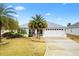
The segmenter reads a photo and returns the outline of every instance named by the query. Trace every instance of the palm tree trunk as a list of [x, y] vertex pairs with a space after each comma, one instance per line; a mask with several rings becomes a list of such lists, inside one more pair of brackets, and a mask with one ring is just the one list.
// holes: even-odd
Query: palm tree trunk
[[1, 39], [1, 30], [2, 26], [1, 17], [0, 15], [0, 42], [2, 42]]
[[2, 42], [1, 39], [1, 26], [0, 29], [0, 42]]
[[35, 35], [35, 29], [33, 27], [32, 32], [33, 38]]
[[38, 28], [37, 30], [37, 40], [38, 38]]
[[[2, 42], [1, 39], [1, 33], [2, 25], [2, 21], [1, 21], [0, 22], [0, 42]], [[1, 18], [0, 16], [0, 21], [1, 19]]]
[[37, 29], [37, 38], [40, 39], [40, 31], [41, 30]]

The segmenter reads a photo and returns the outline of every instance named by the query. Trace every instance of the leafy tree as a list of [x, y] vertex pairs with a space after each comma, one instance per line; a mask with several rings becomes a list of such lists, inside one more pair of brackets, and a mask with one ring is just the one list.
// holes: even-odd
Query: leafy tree
[[18, 23], [14, 18], [13, 14], [17, 14], [16, 13], [13, 8], [9, 7], [6, 7], [4, 4], [0, 3], [0, 43], [1, 41], [1, 31], [3, 28], [6, 29], [12, 29], [10, 30], [17, 28], [18, 27]]
[[67, 26], [70, 26], [71, 24], [72, 23], [68, 23]]

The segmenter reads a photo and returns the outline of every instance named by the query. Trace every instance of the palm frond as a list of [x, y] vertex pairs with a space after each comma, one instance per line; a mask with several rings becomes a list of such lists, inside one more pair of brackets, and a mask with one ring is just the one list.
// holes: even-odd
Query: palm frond
[[15, 9], [11, 7], [7, 7], [4, 9], [8, 11], [9, 10], [13, 10], [14, 12]]
[[12, 11], [4, 11], [3, 13], [4, 15], [9, 14], [16, 14], [16, 12]]
[[11, 18], [17, 18], [15, 16], [8, 14], [5, 16]]

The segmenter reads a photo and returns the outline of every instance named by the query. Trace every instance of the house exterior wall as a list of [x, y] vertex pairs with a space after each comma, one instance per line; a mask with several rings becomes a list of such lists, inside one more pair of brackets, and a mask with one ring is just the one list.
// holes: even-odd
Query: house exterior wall
[[[10, 32], [10, 30], [1, 30], [1, 34], [8, 32]], [[13, 32], [17, 33], [17, 30], [13, 30]]]
[[27, 27], [26, 31], [27, 33], [25, 35], [27, 38], [29, 34], [29, 29]]
[[[29, 29], [27, 27], [26, 30], [26, 34], [23, 36], [28, 37], [29, 33]], [[1, 34], [8, 32], [10, 31], [8, 30], [1, 30]], [[15, 30], [13, 31], [17, 33], [17, 30]]]
[[71, 29], [67, 29], [66, 32], [66, 33], [70, 34], [77, 35], [79, 36], [79, 28], [69, 28]]
[[8, 32], [10, 31], [8, 30], [1, 30], [1, 34]]
[[46, 30], [46, 28], [43, 32], [43, 37], [55, 37], [60, 36], [58, 37], [65, 36], [65, 29], [61, 30]]

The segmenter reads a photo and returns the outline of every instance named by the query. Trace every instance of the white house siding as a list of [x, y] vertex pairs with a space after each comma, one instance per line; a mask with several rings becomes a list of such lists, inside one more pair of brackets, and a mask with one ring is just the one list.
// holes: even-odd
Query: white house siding
[[27, 27], [26, 30], [26, 34], [23, 36], [28, 37], [29, 33], [29, 29]]
[[65, 30], [44, 30], [43, 35], [43, 37], [61, 37], [65, 36]]
[[73, 29], [68, 29], [67, 28], [66, 33], [70, 34], [77, 35], [79, 36], [79, 28], [71, 28]]
[[1, 34], [8, 32], [10, 31], [8, 30], [1, 30]]

